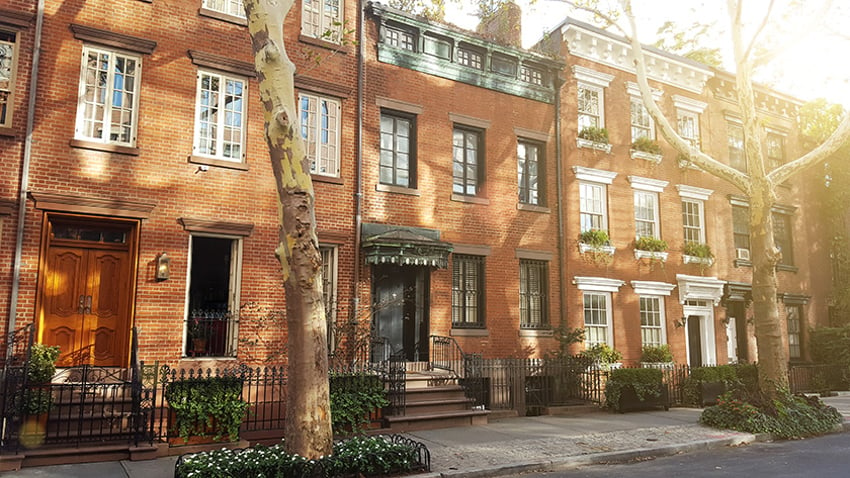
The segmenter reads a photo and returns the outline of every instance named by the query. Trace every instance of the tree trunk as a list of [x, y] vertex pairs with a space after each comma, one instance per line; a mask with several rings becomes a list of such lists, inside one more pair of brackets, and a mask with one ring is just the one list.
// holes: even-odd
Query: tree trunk
[[287, 451], [312, 459], [332, 453], [332, 436], [329, 397], [326, 322], [322, 292], [321, 261], [316, 231], [313, 188], [310, 173], [310, 162], [306, 155], [300, 131], [294, 88], [295, 66], [287, 57], [283, 39], [284, 20], [294, 0], [244, 0], [258, 77], [260, 98], [263, 105], [266, 136], [279, 199], [280, 240], [276, 253], [280, 263], [285, 284], [288, 340], [288, 374], [285, 435]]

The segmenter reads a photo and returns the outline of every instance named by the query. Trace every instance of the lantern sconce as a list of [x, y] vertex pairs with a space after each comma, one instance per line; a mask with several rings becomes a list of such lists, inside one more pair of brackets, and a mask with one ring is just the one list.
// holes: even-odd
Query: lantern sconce
[[155, 277], [157, 281], [163, 281], [169, 279], [170, 273], [170, 259], [166, 252], [162, 252], [162, 253], [156, 256], [156, 270]]

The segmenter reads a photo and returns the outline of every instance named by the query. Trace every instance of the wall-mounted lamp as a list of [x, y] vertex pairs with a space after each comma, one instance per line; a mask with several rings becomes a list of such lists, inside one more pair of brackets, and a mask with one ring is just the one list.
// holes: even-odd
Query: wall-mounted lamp
[[170, 271], [170, 259], [165, 251], [160, 254], [156, 256], [156, 270], [155, 277], [157, 281], [163, 281], [169, 279]]

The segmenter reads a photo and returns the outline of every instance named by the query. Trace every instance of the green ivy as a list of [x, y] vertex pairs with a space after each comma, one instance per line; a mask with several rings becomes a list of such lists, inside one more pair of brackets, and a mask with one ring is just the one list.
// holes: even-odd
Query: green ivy
[[625, 368], [611, 370], [608, 381], [606, 382], [605, 391], [606, 402], [607, 406], [615, 410], [619, 410], [620, 403], [620, 399], [623, 389], [630, 387], [634, 390], [639, 400], [643, 401], [660, 397], [662, 393], [663, 381], [663, 373], [660, 369], [644, 368]]
[[165, 391], [165, 398], [174, 414], [175, 420], [172, 425], [184, 442], [191, 436], [208, 436], [212, 434], [217, 442], [225, 437], [232, 441], [238, 438], [240, 426], [250, 405], [241, 399], [242, 381], [237, 377], [209, 377], [207, 378], [190, 378], [169, 383]]
[[330, 373], [330, 400], [332, 427], [335, 434], [341, 435], [362, 433], [364, 424], [368, 424], [368, 419], [371, 412], [388, 406], [387, 393], [383, 383], [378, 376], [362, 373]]

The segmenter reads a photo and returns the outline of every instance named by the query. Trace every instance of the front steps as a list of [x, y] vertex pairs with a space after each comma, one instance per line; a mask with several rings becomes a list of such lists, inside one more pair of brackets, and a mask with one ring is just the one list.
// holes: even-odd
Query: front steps
[[487, 423], [488, 411], [473, 409], [473, 401], [465, 396], [463, 389], [449, 373], [437, 370], [408, 372], [406, 379], [406, 399], [404, 415], [385, 416], [388, 427], [388, 432], [393, 433], [474, 425], [482, 425]]

